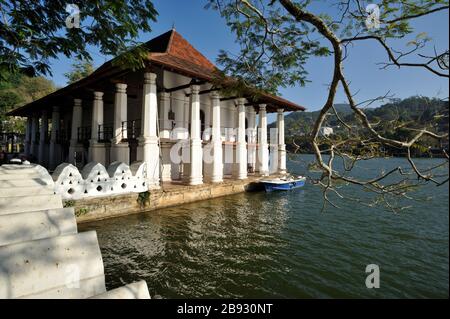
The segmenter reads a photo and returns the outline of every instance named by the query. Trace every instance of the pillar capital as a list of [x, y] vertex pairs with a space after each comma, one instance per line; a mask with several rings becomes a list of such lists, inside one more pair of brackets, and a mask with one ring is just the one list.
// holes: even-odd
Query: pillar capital
[[213, 100], [217, 100], [219, 99], [220, 101], [220, 95], [218, 91], [213, 91], [209, 93], [210, 98]]
[[60, 107], [58, 106], [53, 106], [52, 110], [54, 113], [58, 113], [60, 111]]
[[191, 94], [194, 95], [198, 95], [200, 90], [200, 86], [198, 85], [192, 85], [190, 86], [191, 92]]
[[245, 105], [246, 99], [244, 98], [237, 98], [235, 101], [236, 105], [241, 106], [241, 105]]
[[147, 84], [156, 84], [156, 80], [157, 76], [155, 73], [151, 73], [147, 72], [145, 73], [144, 74], [144, 83]]
[[283, 108], [279, 108], [278, 107], [277, 112], [279, 115], [283, 115], [284, 111], [284, 109]]
[[252, 105], [251, 107], [247, 108], [247, 113], [250, 115], [255, 115], [256, 113], [256, 111]]
[[102, 100], [104, 93], [99, 91], [95, 91], [94, 94], [94, 99], [97, 100]]
[[261, 112], [265, 112], [266, 110], [266, 104], [259, 104], [258, 108], [259, 106], [259, 111]]
[[116, 83], [115, 88], [116, 86], [116, 92], [119, 93], [126, 93], [127, 85], [128, 84], [122, 83]]
[[159, 95], [160, 99], [164, 101], [166, 101], [170, 99], [170, 93], [166, 92], [162, 91], [164, 92], [160, 92]]
[[74, 99], [74, 107], [81, 107], [82, 105], [82, 99], [76, 99], [78, 98]]

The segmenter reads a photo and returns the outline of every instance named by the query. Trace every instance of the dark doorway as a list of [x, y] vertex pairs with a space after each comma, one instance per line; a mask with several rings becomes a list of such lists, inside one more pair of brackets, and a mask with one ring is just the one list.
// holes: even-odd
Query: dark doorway
[[200, 117], [201, 125], [201, 129], [200, 134], [202, 140], [203, 138], [203, 134], [205, 130], [205, 114], [203, 110], [200, 110]]

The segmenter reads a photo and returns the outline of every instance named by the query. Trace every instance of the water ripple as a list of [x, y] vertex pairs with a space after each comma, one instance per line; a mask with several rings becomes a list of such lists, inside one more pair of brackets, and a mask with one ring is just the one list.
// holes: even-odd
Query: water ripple
[[[432, 200], [414, 202], [411, 210], [396, 215], [379, 209], [370, 209], [348, 202], [339, 203], [341, 208], [321, 212], [321, 191], [309, 184], [304, 189], [292, 192], [268, 194], [260, 193], [241, 194], [137, 215], [133, 215], [82, 225], [79, 230], [97, 229], [109, 288], [142, 279], [146, 280], [152, 294], [168, 298], [337, 298], [427, 298], [431, 297], [448, 298], [449, 239], [448, 226], [448, 187], [420, 190], [416, 196]], [[365, 266], [372, 263], [379, 264], [381, 271], [381, 289], [370, 290], [365, 287]], [[296, 164], [290, 163], [292, 170], [299, 172], [302, 168]], [[396, 166], [400, 160], [389, 160], [388, 165]], [[376, 166], [365, 169], [370, 174]]]

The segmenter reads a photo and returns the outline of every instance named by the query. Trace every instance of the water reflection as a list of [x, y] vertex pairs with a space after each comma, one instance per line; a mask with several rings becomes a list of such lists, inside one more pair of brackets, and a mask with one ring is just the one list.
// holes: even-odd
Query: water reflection
[[[80, 230], [97, 229], [104, 260], [108, 289], [145, 278], [152, 296], [159, 295], [165, 298], [190, 297], [265, 298], [337, 297], [448, 297], [448, 187], [420, 190], [419, 197], [434, 197], [432, 201], [415, 202], [413, 209], [397, 215], [381, 210], [364, 208], [352, 202], [341, 202], [339, 210], [321, 212], [322, 198], [320, 190], [308, 184], [304, 189], [280, 193], [251, 193], [235, 195], [152, 212], [81, 225]], [[365, 286], [365, 266], [371, 263], [380, 264], [382, 271], [382, 290], [368, 290]], [[399, 165], [394, 161], [389, 161], [393, 165]]]

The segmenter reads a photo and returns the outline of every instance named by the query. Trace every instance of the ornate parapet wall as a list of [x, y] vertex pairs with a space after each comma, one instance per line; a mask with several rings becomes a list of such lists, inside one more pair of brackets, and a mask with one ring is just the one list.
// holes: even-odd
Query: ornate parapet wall
[[68, 163], [60, 164], [55, 170], [52, 177], [55, 183], [55, 193], [61, 195], [63, 199], [70, 200], [75, 200], [84, 198], [113, 195], [131, 193], [138, 193], [148, 191], [148, 186], [146, 180], [146, 165], [143, 161], [134, 163], [130, 166], [120, 162], [114, 162], [106, 169], [101, 163], [91, 162], [84, 167], [81, 172], [73, 165]]

